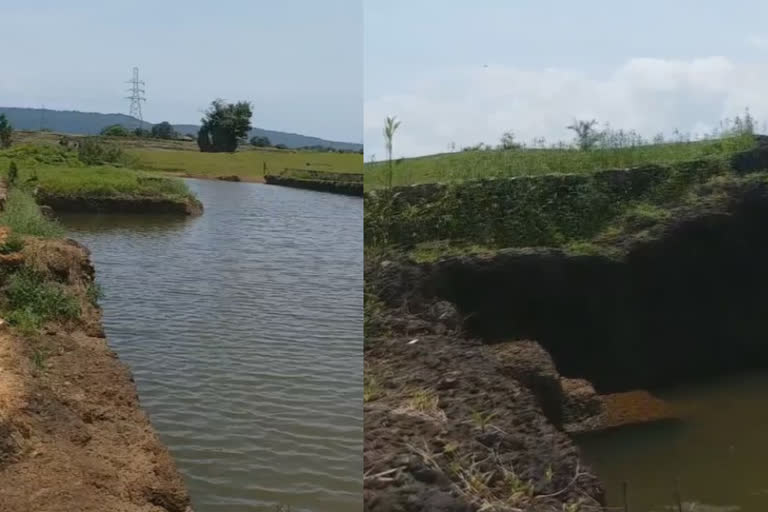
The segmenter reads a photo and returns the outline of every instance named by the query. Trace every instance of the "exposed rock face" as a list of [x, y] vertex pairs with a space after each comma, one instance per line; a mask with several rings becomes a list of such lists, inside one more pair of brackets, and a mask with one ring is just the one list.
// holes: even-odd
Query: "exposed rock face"
[[83, 312], [81, 319], [63, 324], [50, 324], [38, 335], [23, 336], [3, 325], [0, 330], [0, 508], [5, 512], [102, 512], [107, 510], [126, 512], [190, 512], [190, 501], [182, 479], [168, 451], [159, 441], [140, 405], [131, 373], [108, 346], [101, 327], [100, 310], [88, 301], [86, 291], [93, 278], [93, 268], [84, 249], [74, 242], [28, 239], [22, 254], [24, 263], [49, 276], [78, 298]]

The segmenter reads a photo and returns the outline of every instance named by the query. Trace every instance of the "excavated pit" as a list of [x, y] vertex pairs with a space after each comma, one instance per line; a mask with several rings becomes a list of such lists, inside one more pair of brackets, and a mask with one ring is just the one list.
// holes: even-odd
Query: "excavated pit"
[[654, 387], [764, 366], [768, 360], [768, 191], [761, 185], [733, 200], [726, 211], [701, 212], [675, 220], [645, 242], [633, 244], [622, 258], [571, 255], [555, 249], [509, 249], [488, 257], [466, 257], [446, 259], [432, 266], [427, 283], [429, 293], [453, 302], [466, 318], [465, 327], [471, 334], [490, 342], [514, 339], [535, 339], [551, 353], [561, 375], [588, 379], [602, 393]]

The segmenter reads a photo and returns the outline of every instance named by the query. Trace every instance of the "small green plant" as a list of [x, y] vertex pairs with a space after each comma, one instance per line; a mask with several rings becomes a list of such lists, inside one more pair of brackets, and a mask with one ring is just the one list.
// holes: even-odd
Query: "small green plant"
[[513, 470], [506, 468], [502, 468], [504, 486], [510, 501], [516, 502], [525, 498], [533, 497], [534, 492], [534, 487], [531, 481], [526, 482], [520, 478]]
[[7, 119], [5, 114], [0, 114], [0, 149], [8, 148], [11, 146], [13, 127]]
[[9, 166], [7, 179], [9, 187], [15, 185], [18, 178], [18, 169], [15, 161], [11, 160]]
[[103, 290], [101, 286], [98, 282], [94, 281], [88, 285], [86, 292], [86, 296], [89, 301], [92, 305], [97, 306], [99, 302], [103, 297]]
[[22, 237], [18, 234], [16, 232], [12, 232], [5, 240], [0, 246], [0, 254], [9, 254], [19, 252], [23, 249], [24, 245], [24, 241]]
[[47, 321], [75, 319], [80, 315], [80, 306], [75, 298], [63, 290], [55, 283], [46, 280], [42, 274], [26, 267], [10, 275], [5, 291], [6, 307], [8, 311], [6, 316], [11, 324], [27, 332], [35, 331], [44, 325]]
[[32, 355], [32, 360], [34, 365], [37, 370], [42, 371], [45, 369], [45, 363], [47, 356], [47, 352], [41, 349], [34, 349]]
[[495, 412], [484, 413], [480, 411], [474, 411], [472, 414], [473, 421], [483, 433], [485, 432], [492, 419], [496, 416]]
[[377, 399], [381, 394], [381, 389], [375, 377], [374, 377], [367, 372], [364, 375], [364, 391], [363, 396], [364, 402], [368, 402]]
[[388, 158], [388, 167], [387, 188], [391, 189], [393, 182], [393, 163], [392, 159], [393, 149], [393, 139], [396, 131], [400, 125], [400, 121], [396, 121], [396, 117], [390, 117], [388, 116], [385, 121], [384, 133]]

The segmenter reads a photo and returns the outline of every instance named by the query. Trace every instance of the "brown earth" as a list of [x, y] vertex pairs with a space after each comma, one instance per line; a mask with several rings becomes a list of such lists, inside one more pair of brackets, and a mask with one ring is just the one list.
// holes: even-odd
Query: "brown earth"
[[366, 258], [366, 296], [364, 493], [366, 512], [433, 511], [600, 510], [604, 495], [599, 481], [580, 460], [580, 454], [570, 435], [674, 418], [676, 411], [644, 390], [601, 396], [587, 379], [562, 377], [550, 353], [534, 340], [520, 340], [486, 343], [461, 330], [466, 320], [452, 303], [429, 295], [421, 285], [426, 274], [416, 266], [370, 254]]
[[131, 373], [109, 347], [103, 333], [100, 310], [87, 300], [86, 291], [94, 277], [87, 249], [72, 241], [48, 241], [28, 239], [23, 251], [24, 263], [42, 272], [79, 298], [83, 312], [81, 320], [62, 324], [49, 324], [37, 335], [22, 335], [4, 324], [0, 328], [0, 501], [3, 512], [104, 512], [190, 512], [190, 501], [182, 479], [168, 451], [159, 441], [140, 405]]
[[579, 460], [578, 450], [568, 436], [547, 419], [534, 392], [508, 373], [503, 362], [488, 352], [482, 343], [453, 336], [424, 335], [415, 338], [399, 336], [367, 339], [365, 354], [366, 374], [364, 417], [364, 508], [371, 512], [402, 511], [433, 511], [518, 510], [562, 511], [564, 506], [579, 504], [581, 511], [600, 510], [603, 492], [597, 479]]

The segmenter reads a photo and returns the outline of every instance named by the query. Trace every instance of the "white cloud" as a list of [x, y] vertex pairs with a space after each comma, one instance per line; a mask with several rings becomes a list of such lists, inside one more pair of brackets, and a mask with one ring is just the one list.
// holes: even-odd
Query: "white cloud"
[[768, 36], [760, 35], [752, 35], [747, 38], [747, 44], [758, 49], [763, 50], [768, 50]]
[[530, 141], [535, 137], [544, 137], [549, 141], [570, 140], [571, 135], [564, 127], [574, 118], [595, 118], [616, 128], [634, 129], [647, 137], [662, 132], [669, 135], [676, 128], [683, 132], [702, 133], [717, 125], [721, 119], [741, 114], [746, 106], [759, 121], [768, 119], [768, 69], [735, 63], [722, 56], [687, 60], [635, 58], [629, 60], [606, 77], [599, 78], [568, 70], [529, 70], [492, 65], [487, 68], [446, 70], [432, 73], [432, 78], [420, 78], [391, 95], [366, 99], [364, 129], [367, 160], [374, 153], [380, 161], [384, 156], [382, 129], [384, 117], [395, 114], [403, 122], [395, 138], [395, 156], [413, 156], [446, 151], [452, 141], [458, 148], [480, 142], [496, 144], [504, 131], [513, 130], [519, 140]]

